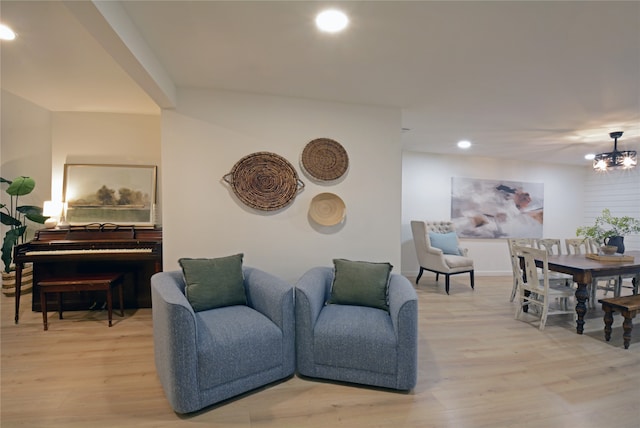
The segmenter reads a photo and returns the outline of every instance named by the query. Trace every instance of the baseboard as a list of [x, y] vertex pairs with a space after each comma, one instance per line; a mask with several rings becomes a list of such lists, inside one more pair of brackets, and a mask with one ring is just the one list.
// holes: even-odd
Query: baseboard
[[[512, 277], [512, 271], [482, 271], [474, 270], [474, 276], [479, 277], [489, 277], [493, 276], [500, 277], [505, 276]], [[419, 271], [402, 271], [401, 274], [407, 277], [417, 277]], [[424, 271], [423, 276], [430, 274], [431, 275], [435, 275], [435, 273], [428, 271]]]

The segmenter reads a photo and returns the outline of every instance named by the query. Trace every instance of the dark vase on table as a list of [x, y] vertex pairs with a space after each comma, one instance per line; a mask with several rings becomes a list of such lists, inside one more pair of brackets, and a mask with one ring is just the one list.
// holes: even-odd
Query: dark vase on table
[[617, 253], [624, 254], [625, 249], [624, 242], [624, 237], [622, 236], [613, 236], [604, 240], [605, 245], [614, 246], [618, 247], [617, 248]]

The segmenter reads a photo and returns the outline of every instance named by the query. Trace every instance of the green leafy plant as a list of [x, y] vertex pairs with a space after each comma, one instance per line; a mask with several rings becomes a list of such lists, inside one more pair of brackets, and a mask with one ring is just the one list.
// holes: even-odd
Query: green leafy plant
[[601, 215], [596, 218], [594, 225], [590, 226], [582, 226], [577, 228], [576, 235], [584, 237], [585, 239], [590, 238], [594, 239], [599, 245], [603, 245], [605, 239], [615, 236], [624, 236], [635, 233], [640, 233], [640, 221], [629, 216], [617, 217], [613, 217], [609, 209], [604, 209]]
[[20, 197], [31, 193], [35, 187], [35, 181], [29, 177], [21, 176], [11, 181], [0, 177], [0, 183], [8, 184], [6, 191], [10, 198], [9, 204], [0, 204], [0, 219], [1, 223], [9, 227], [4, 237], [1, 253], [1, 258], [4, 264], [4, 271], [8, 273], [12, 270], [13, 252], [14, 245], [24, 242], [25, 233], [27, 229], [26, 220], [42, 224], [48, 217], [43, 216], [41, 207], [29, 205], [18, 205]]

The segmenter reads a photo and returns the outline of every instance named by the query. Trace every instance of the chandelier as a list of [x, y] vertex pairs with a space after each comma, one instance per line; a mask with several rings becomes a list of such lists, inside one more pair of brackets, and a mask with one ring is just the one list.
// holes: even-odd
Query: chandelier
[[637, 152], [632, 150], [618, 151], [617, 146], [617, 139], [621, 137], [623, 133], [622, 130], [608, 134], [614, 139], [614, 150], [611, 152], [601, 153], [596, 155], [593, 161], [593, 169], [600, 171], [605, 171], [612, 168], [630, 169], [637, 165]]

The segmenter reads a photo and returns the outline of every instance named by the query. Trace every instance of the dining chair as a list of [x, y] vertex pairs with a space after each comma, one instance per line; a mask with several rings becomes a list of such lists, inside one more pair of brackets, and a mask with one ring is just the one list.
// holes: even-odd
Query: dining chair
[[[514, 246], [523, 246], [535, 248], [536, 240], [532, 238], [510, 238], [506, 241], [508, 242], [512, 266], [513, 280], [513, 287], [510, 301], [514, 301], [518, 288], [518, 279], [523, 278], [523, 271], [521, 267], [520, 258], [515, 253]], [[566, 287], [571, 285], [571, 280], [566, 277], [555, 277], [556, 272], [550, 271], [548, 275], [551, 288]], [[567, 299], [563, 299], [562, 304], [566, 307], [568, 304]], [[540, 267], [538, 271], [540, 277], [542, 276]], [[534, 306], [533, 311], [537, 310], [538, 308]]]
[[593, 243], [590, 239], [578, 238], [566, 238], [565, 241], [566, 254], [585, 254], [597, 252], [598, 251], [594, 251]]
[[[589, 308], [594, 309], [596, 306], [596, 295], [598, 290], [605, 290], [605, 296], [607, 292], [612, 291], [617, 298], [620, 294], [620, 288], [621, 278], [618, 276], [612, 276], [608, 277], [604, 277], [594, 278], [588, 289], [589, 296], [588, 301]], [[565, 246], [568, 254], [573, 254], [584, 255], [598, 252], [598, 246], [592, 239], [576, 238], [567, 238], [565, 241]]]
[[[599, 289], [606, 291], [604, 292], [605, 297], [608, 291], [613, 291], [616, 298], [622, 295], [622, 289], [624, 288], [632, 290], [632, 294], [638, 294], [638, 288], [639, 284], [635, 284], [635, 286], [633, 282], [636, 274], [623, 274], [618, 277], [618, 284], [599, 285]], [[598, 245], [594, 239], [590, 239], [593, 254], [598, 252]], [[630, 283], [626, 282], [628, 279]]]
[[546, 238], [544, 239], [535, 239], [536, 248], [546, 250], [548, 255], [558, 255], [562, 254], [561, 245], [561, 239]]
[[[533, 307], [538, 308], [537, 313], [540, 313], [540, 320], [539, 329], [544, 330], [548, 315], [567, 314], [575, 314], [575, 310], [568, 307], [567, 302], [574, 294], [572, 287], [551, 287], [549, 279], [548, 256], [547, 251], [539, 249], [523, 246], [514, 246], [513, 251], [517, 258], [522, 257], [524, 260], [524, 271], [525, 275], [518, 277], [518, 304], [515, 316], [516, 320], [520, 318], [525, 307], [529, 308]], [[552, 306], [552, 303], [558, 298], [562, 303], [561, 307]], [[536, 266], [536, 260], [542, 261], [542, 266], [540, 269]]]
[[518, 288], [518, 278], [522, 276], [522, 271], [520, 267], [520, 262], [518, 257], [515, 253], [514, 248], [516, 246], [520, 246], [533, 247], [534, 243], [532, 238], [508, 238], [507, 241], [511, 261], [513, 278], [513, 284], [510, 299], [511, 302], [513, 302], [516, 296]]
[[[553, 238], [546, 238], [544, 239], [536, 239], [535, 242], [537, 249], [542, 249], [546, 251], [548, 255], [561, 255], [562, 251], [561, 240]], [[549, 275], [552, 285], [560, 285], [571, 286], [573, 282], [572, 276], [567, 274], [556, 272], [550, 272]]]

